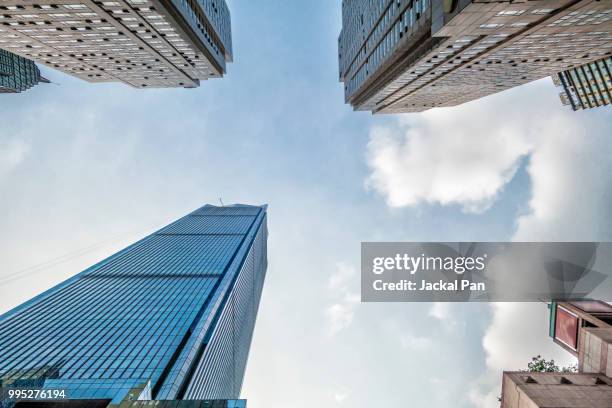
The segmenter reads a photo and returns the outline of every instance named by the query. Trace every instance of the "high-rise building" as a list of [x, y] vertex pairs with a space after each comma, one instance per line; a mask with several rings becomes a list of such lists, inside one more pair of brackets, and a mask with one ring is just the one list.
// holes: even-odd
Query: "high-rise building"
[[[62, 391], [69, 401], [86, 401], [85, 406], [103, 406], [137, 400], [234, 400], [239, 397], [267, 265], [267, 245], [266, 206], [237, 205], [220, 207], [206, 205], [5, 314], [0, 317], [0, 384], [7, 389], [31, 388]], [[224, 403], [223, 407], [241, 407], [238, 402]]]
[[612, 3], [608, 1], [579, 0], [342, 0], [343, 27], [339, 37], [339, 59], [340, 79], [344, 84], [346, 101], [356, 109], [382, 113], [419, 112], [435, 107], [453, 106], [498, 92], [600, 59], [612, 53]]
[[26, 90], [36, 85], [40, 82], [49, 82], [41, 75], [40, 71], [34, 62], [9, 52], [0, 49], [0, 93], [18, 93]]
[[7, 0], [0, 2], [0, 47], [42, 64], [52, 67], [90, 82], [122, 82], [135, 87], [197, 87], [200, 80], [223, 76], [226, 70], [226, 63], [232, 60], [230, 13], [224, 0]]
[[608, 105], [612, 104], [612, 57], [608, 57], [567, 70], [552, 76], [553, 82], [558, 86], [563, 88], [563, 92], [559, 94], [563, 104], [571, 106], [574, 111]]

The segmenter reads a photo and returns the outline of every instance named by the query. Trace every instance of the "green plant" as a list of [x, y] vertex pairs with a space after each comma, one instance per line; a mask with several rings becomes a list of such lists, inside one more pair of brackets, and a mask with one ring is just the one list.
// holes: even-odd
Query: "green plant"
[[532, 372], [552, 372], [569, 373], [573, 373], [577, 372], [577, 365], [562, 367], [556, 365], [554, 360], [546, 360], [539, 355], [536, 356], [532, 357], [532, 361], [527, 364], [527, 369], [523, 371]]

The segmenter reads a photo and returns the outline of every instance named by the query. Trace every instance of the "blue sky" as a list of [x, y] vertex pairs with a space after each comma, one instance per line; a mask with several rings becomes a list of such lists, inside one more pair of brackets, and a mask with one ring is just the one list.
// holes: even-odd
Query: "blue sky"
[[[441, 109], [421, 114], [374, 116], [345, 106], [337, 71], [336, 46], [340, 25], [340, 4], [327, 1], [235, 1], [230, 1], [235, 59], [224, 79], [205, 82], [196, 90], [135, 90], [119, 84], [89, 84], [45, 68], [43, 73], [58, 85], [42, 85], [22, 94], [1, 96], [0, 119], [0, 313], [12, 307], [204, 203], [269, 203], [269, 269], [243, 392], [251, 408], [368, 406], [372, 404], [423, 407], [495, 407], [502, 370], [524, 367], [532, 355], [539, 354], [571, 361], [546, 338], [546, 308], [542, 305], [359, 304], [359, 242], [370, 240], [462, 241], [549, 240], [612, 240], [612, 224], [608, 209], [612, 197], [611, 110], [603, 109], [575, 113], [560, 105], [555, 87], [547, 79], [455, 108]], [[25, 269], [20, 279], [2, 279]]]

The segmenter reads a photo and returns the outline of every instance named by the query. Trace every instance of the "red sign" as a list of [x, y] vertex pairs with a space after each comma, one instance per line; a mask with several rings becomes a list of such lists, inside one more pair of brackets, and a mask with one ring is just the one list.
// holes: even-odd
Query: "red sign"
[[578, 324], [578, 316], [561, 307], [557, 307], [555, 329], [555, 338], [574, 350], [577, 350]]

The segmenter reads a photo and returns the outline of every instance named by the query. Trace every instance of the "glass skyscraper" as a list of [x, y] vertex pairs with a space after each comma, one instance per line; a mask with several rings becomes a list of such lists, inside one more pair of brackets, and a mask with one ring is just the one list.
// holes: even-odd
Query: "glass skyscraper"
[[[64, 391], [68, 400], [87, 400], [86, 406], [141, 400], [233, 400], [239, 397], [267, 265], [267, 245], [266, 206], [237, 205], [220, 207], [206, 205], [12, 310], [0, 317], [0, 378], [5, 389], [40, 388]], [[239, 402], [225, 402], [227, 407], [242, 406]], [[125, 406], [143, 406], [141, 401]]]
[[608, 105], [612, 104], [612, 57], [607, 57], [602, 59], [561, 72], [556, 75], [552, 76], [553, 82], [558, 86], [563, 87], [564, 92], [560, 94], [561, 101], [565, 105], [570, 105], [574, 111]]
[[7, 51], [0, 49], [0, 93], [18, 93], [26, 90], [36, 85], [40, 82], [49, 82], [42, 77], [40, 71], [33, 61], [27, 59]]

